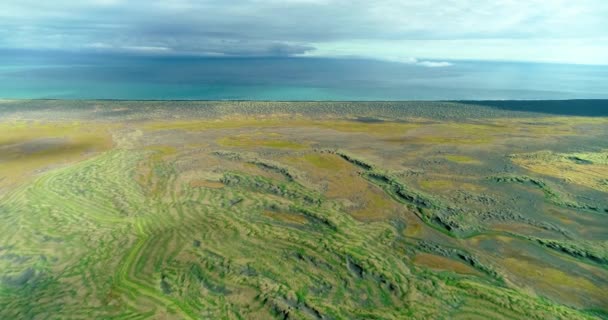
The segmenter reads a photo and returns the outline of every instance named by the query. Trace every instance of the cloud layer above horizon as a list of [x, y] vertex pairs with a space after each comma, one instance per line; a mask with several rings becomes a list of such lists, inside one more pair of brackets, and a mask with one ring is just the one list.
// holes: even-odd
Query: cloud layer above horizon
[[0, 48], [177, 55], [230, 56], [293, 56], [360, 57], [414, 63], [431, 67], [443, 67], [451, 65], [440, 60], [465, 59], [534, 61], [592, 64], [608, 64], [608, 1], [600, 0], [530, 0], [524, 1], [502, 0], [494, 1], [472, 0], [387, 0], [383, 1], [339, 0], [236, 0], [232, 1], [158, 0], [59, 0], [46, 2], [35, 0], [2, 0], [0, 4]]

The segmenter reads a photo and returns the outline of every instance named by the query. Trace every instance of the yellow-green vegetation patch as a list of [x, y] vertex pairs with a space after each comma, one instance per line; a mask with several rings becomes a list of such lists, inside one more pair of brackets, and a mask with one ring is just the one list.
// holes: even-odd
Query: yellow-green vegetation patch
[[352, 216], [358, 220], [363, 221], [377, 221], [384, 220], [390, 217], [397, 215], [399, 208], [392, 203], [390, 197], [384, 193], [381, 189], [375, 186], [370, 186], [363, 197], [362, 195], [356, 202], [358, 204], [356, 208], [352, 210]]
[[413, 140], [413, 142], [417, 143], [434, 144], [447, 144], [460, 145], [464, 145], [487, 144], [493, 142], [493, 138], [485, 136], [477, 136], [479, 137], [471, 136], [452, 137], [446, 136], [443, 137], [439, 136], [423, 136]]
[[263, 215], [269, 218], [279, 221], [287, 223], [304, 224], [308, 222], [308, 220], [305, 216], [297, 214], [277, 211], [270, 211], [266, 210], [268, 211], [264, 211]]
[[488, 124], [478, 124], [459, 122], [450, 122], [448, 123], [420, 123], [411, 128], [404, 134], [395, 134], [395, 132], [389, 136], [385, 137], [384, 141], [394, 143], [431, 144], [473, 145], [490, 143], [495, 140], [503, 137], [514, 130], [507, 126]]
[[387, 122], [367, 123], [356, 121], [332, 120], [327, 120], [323, 121], [312, 121], [308, 124], [303, 121], [297, 123], [303, 126], [308, 125], [321, 128], [329, 129], [342, 132], [361, 133], [365, 133], [373, 135], [388, 136], [397, 136], [402, 135], [413, 129], [420, 127], [421, 123], [411, 122]]
[[112, 148], [112, 138], [108, 131], [112, 126], [91, 123], [35, 122], [9, 122], [0, 124], [0, 185], [7, 185], [18, 184], [26, 177], [40, 170], [78, 161], [102, 151]]
[[177, 153], [177, 149], [175, 147], [164, 145], [151, 145], [153, 146], [148, 146], [143, 149], [147, 150], [151, 150], [159, 153], [164, 156], [173, 155]]
[[[492, 252], [491, 260], [495, 260], [495, 265], [499, 266], [506, 279], [524, 290], [530, 290], [536, 294], [548, 297], [554, 300], [585, 308], [598, 303], [603, 300], [602, 288], [606, 285], [608, 279], [604, 276], [597, 277], [588, 271], [584, 271], [587, 267], [601, 270], [593, 266], [582, 267], [579, 262], [566, 259], [556, 263], [557, 256], [552, 252], [546, 252], [533, 243], [543, 239], [535, 239], [532, 243], [520, 238], [488, 234], [466, 240], [471, 244]], [[569, 246], [571, 241], [551, 241], [553, 244], [544, 245], [554, 245], [559, 242]], [[555, 252], [562, 251], [556, 245]], [[584, 244], [575, 249], [584, 248]], [[567, 291], [562, 290], [569, 287]]]
[[226, 185], [218, 181], [213, 181], [200, 179], [196, 179], [191, 181], [190, 182], [190, 186], [194, 188], [199, 187], [210, 188], [217, 189], [222, 188]]
[[347, 163], [338, 157], [326, 154], [316, 153], [310, 153], [303, 156], [304, 161], [305, 160], [314, 166], [321, 169], [330, 170], [340, 170], [344, 169], [347, 165]]
[[451, 189], [455, 186], [455, 182], [451, 180], [424, 180], [419, 182], [419, 185], [424, 189], [430, 190], [441, 189], [445, 190], [446, 189]]
[[335, 130], [341, 132], [362, 133], [366, 133], [374, 135], [399, 135], [404, 134], [410, 130], [421, 126], [415, 119], [413, 122], [388, 122], [370, 123], [348, 120], [317, 120], [309, 119], [299, 116], [295, 116], [276, 115], [274, 116], [237, 116], [225, 117], [213, 120], [190, 120], [186, 121], [174, 120], [159, 122], [154, 121], [144, 124], [143, 128], [147, 130], [175, 130], [198, 131], [217, 129], [260, 128], [278, 128], [311, 127]]
[[207, 130], [220, 129], [256, 128], [268, 128], [285, 126], [285, 121], [288, 121], [282, 116], [258, 116], [254, 117], [248, 116], [237, 116], [224, 117], [217, 119], [178, 120], [150, 121], [142, 125], [142, 128], [150, 131], [165, 130], [203, 131]]
[[512, 132], [513, 128], [505, 125], [489, 124], [482, 124], [459, 122], [451, 122], [449, 123], [429, 124], [412, 131], [407, 135], [399, 139], [390, 139], [387, 141], [396, 142], [404, 142], [428, 144], [442, 144], [465, 145], [487, 144]]
[[[382, 220], [395, 215], [399, 210], [399, 206], [392, 201], [389, 196], [382, 191], [382, 189], [370, 183], [361, 177], [358, 172], [358, 166], [343, 158], [348, 156], [344, 153], [327, 152], [309, 153], [299, 157], [286, 157], [281, 160], [285, 162], [302, 169], [306, 174], [315, 184], [323, 186], [324, 195], [330, 198], [346, 202], [349, 214], [360, 221], [375, 221]], [[352, 159], [349, 161], [358, 161]]]
[[[78, 116], [63, 110], [56, 118], [99, 117], [93, 122], [5, 122], [0, 125], [0, 171], [14, 176], [0, 178], [0, 319], [45, 318], [140, 319], [553, 319], [597, 319], [607, 313], [604, 289], [608, 284], [606, 226], [602, 221], [605, 205], [599, 192], [578, 187], [573, 179], [540, 178], [499, 162], [511, 150], [531, 150], [532, 160], [516, 155], [512, 161], [537, 162], [537, 168], [565, 165], [559, 170], [589, 174], [607, 164], [604, 150], [591, 153], [550, 153], [538, 157], [538, 149], [557, 147], [567, 150], [569, 141], [600, 141], [608, 132], [603, 120], [568, 118], [478, 118], [475, 113], [452, 115], [466, 109], [438, 108], [417, 103], [406, 110], [396, 103], [391, 112], [419, 111], [438, 118], [429, 119], [376, 115], [375, 102], [362, 111], [350, 103], [339, 103], [349, 113], [317, 116], [303, 104], [280, 103], [294, 112], [261, 115], [269, 103], [199, 102], [210, 109], [180, 107], [181, 102], [166, 103], [175, 109], [162, 109], [163, 102], [137, 103], [145, 113], [127, 102], [93, 102], [100, 107], [80, 109], [82, 102], [74, 102]], [[234, 103], [243, 114], [224, 112]], [[58, 110], [63, 102], [31, 102], [35, 105], [49, 103]], [[322, 110], [324, 103], [314, 103], [316, 110]], [[551, 135], [563, 138], [558, 145]], [[571, 149], [586, 150], [578, 144]]]
[[454, 191], [458, 190], [477, 191], [485, 189], [481, 186], [466, 182], [456, 180], [457, 178], [448, 179], [444, 178], [438, 179], [426, 179], [419, 181], [420, 188], [430, 191]]
[[521, 235], [528, 236], [538, 236], [543, 235], [552, 236], [556, 236], [554, 231], [546, 230], [537, 226], [534, 226], [523, 223], [511, 222], [491, 223], [488, 228], [492, 230], [498, 231], [502, 231]]
[[478, 164], [482, 163], [478, 160], [469, 156], [463, 155], [452, 154], [450, 155], [446, 155], [445, 158], [450, 161], [458, 163], [467, 164]]
[[415, 264], [436, 270], [450, 271], [462, 274], [480, 275], [480, 272], [473, 268], [459, 261], [436, 255], [425, 253], [420, 253], [415, 256], [414, 261]]
[[[532, 262], [517, 258], [510, 257], [500, 261], [504, 267], [519, 278], [519, 285], [526, 286], [537, 287], [537, 294], [547, 295], [560, 301], [573, 301], [577, 304], [583, 306], [588, 304], [589, 299], [602, 300], [604, 295], [603, 289], [598, 286], [588, 279], [581, 277], [574, 276], [556, 268], [541, 266]], [[568, 292], [561, 291], [563, 287], [569, 288]], [[576, 297], [571, 296], [575, 293]]]
[[478, 138], [474, 139], [463, 137], [442, 137], [426, 135], [421, 134], [417, 133], [416, 135], [398, 136], [393, 136], [385, 137], [382, 142], [397, 144], [406, 144], [423, 145], [446, 144], [460, 145], [477, 144], [482, 144], [490, 142], [488, 139], [480, 139]]
[[512, 155], [511, 158], [514, 163], [536, 173], [560, 178], [573, 183], [601, 191], [608, 192], [608, 151], [583, 153], [556, 153], [549, 151], [543, 151], [534, 153]]
[[271, 135], [265, 136], [257, 135], [251, 136], [242, 134], [242, 135], [229, 136], [218, 139], [217, 143], [222, 146], [230, 147], [253, 148], [260, 147], [284, 149], [303, 149], [308, 147], [304, 144], [288, 140], [284, 140], [279, 137], [273, 139]]

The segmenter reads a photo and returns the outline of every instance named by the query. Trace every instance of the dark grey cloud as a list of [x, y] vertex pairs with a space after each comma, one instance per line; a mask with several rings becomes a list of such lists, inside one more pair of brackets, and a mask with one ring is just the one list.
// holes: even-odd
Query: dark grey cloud
[[[418, 55], [407, 54], [409, 49], [416, 49], [403, 41], [433, 41], [433, 52], [440, 52], [444, 41], [512, 40], [515, 47], [518, 40], [527, 41], [554, 39], [608, 39], [608, 2], [601, 0], [568, 1], [564, 0], [494, 1], [472, 0], [429, 0], [425, 1], [387, 0], [382, 1], [342, 0], [235, 0], [231, 1], [161, 0], [64, 0], [50, 1], [28, 0], [3, 0], [0, 4], [0, 47], [11, 48], [61, 49], [83, 51], [139, 52], [150, 54], [182, 54], [246, 56], [329, 55], [337, 53], [387, 58], [385, 51], [398, 52], [398, 60]], [[443, 53], [445, 58], [467, 56], [461, 53], [455, 54], [446, 49]], [[469, 46], [472, 55], [482, 47]], [[365, 50], [361, 50], [362, 43], [367, 44]], [[443, 64], [428, 64], [435, 67]]]

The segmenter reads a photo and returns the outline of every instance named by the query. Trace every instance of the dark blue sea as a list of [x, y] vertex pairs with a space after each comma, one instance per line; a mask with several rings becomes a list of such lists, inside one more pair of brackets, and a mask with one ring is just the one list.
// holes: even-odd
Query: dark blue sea
[[179, 100], [183, 99], [220, 100], [490, 100], [517, 99], [591, 99], [608, 98], [608, 66], [594, 66], [532, 63], [466, 61], [451, 61], [452, 65], [445, 67], [431, 67], [414, 64], [355, 59], [291, 58], [230, 58], [162, 57], [64, 53], [52, 52], [0, 51], [0, 98], [107, 99]]

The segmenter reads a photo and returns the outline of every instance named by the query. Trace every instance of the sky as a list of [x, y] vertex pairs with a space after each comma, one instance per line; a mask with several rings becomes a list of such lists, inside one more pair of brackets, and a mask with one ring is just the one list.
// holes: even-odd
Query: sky
[[608, 65], [608, 1], [604, 0], [352, 0], [160, 0], [1, 0], [0, 5], [0, 49], [139, 54], [154, 55], [249, 56], [279, 57], [292, 56], [346, 58], [365, 58], [403, 62], [430, 67], [448, 67], [456, 60], [496, 60]]

